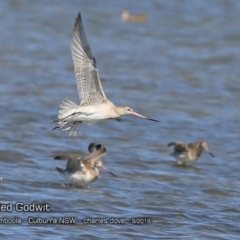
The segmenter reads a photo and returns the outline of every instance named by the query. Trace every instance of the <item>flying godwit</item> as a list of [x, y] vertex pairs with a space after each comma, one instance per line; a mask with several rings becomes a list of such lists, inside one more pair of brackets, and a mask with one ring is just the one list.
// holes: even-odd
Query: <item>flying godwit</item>
[[210, 154], [212, 158], [213, 157], [215, 156], [210, 152], [208, 145], [209, 144], [205, 141], [198, 141], [200, 142], [189, 143], [191, 144], [186, 144], [182, 142], [171, 142], [167, 145], [170, 146], [174, 146], [174, 151], [171, 155], [177, 159], [179, 165], [184, 164], [186, 165], [194, 163], [201, 155], [203, 150], [204, 150]]
[[98, 176], [99, 176], [99, 172], [98, 168], [102, 168], [106, 171], [110, 173], [112, 175], [116, 177], [116, 175], [108, 171], [103, 165], [102, 160], [98, 160], [105, 155], [107, 150], [106, 149], [103, 145], [99, 144], [91, 143], [89, 147], [90, 154], [83, 158], [75, 154], [65, 155], [56, 156], [54, 159], [58, 159], [62, 160], [67, 158], [68, 160], [66, 165], [66, 169], [62, 169], [61, 167], [56, 167], [56, 169], [62, 176], [64, 178], [68, 181], [74, 186], [81, 187], [88, 185], [97, 180]]
[[160, 121], [146, 117], [135, 112], [129, 107], [121, 107], [115, 106], [112, 102], [108, 100], [103, 90], [96, 65], [96, 61], [91, 52], [91, 50], [84, 30], [80, 12], [75, 22], [72, 40], [72, 45], [71, 47], [75, 74], [77, 82], [79, 97], [81, 101], [79, 106], [67, 98], [61, 104], [58, 116], [58, 120], [54, 120], [60, 125], [53, 129], [63, 129], [71, 135], [76, 136], [79, 130], [81, 123], [85, 122], [90, 125], [99, 121], [110, 119], [117, 119], [119, 122], [121, 116], [128, 114], [133, 115], [153, 121], [158, 122]]

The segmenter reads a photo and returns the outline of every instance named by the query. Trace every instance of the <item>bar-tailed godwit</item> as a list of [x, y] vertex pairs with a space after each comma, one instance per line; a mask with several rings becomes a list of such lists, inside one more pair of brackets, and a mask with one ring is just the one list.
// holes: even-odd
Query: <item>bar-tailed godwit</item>
[[99, 172], [98, 168], [102, 168], [106, 171], [110, 173], [112, 175], [116, 177], [116, 175], [110, 172], [104, 167], [102, 161], [99, 159], [102, 157], [106, 154], [106, 149], [103, 145], [99, 144], [91, 143], [89, 147], [90, 154], [83, 158], [75, 154], [63, 155], [57, 156], [53, 159], [58, 159], [62, 160], [67, 158], [68, 160], [66, 165], [66, 169], [64, 169], [60, 167], [56, 167], [56, 169], [62, 176], [64, 178], [68, 181], [74, 186], [81, 187], [88, 185], [97, 180], [98, 176], [99, 176]]
[[84, 30], [80, 12], [75, 22], [71, 47], [75, 73], [80, 101], [81, 99], [80, 105], [78, 105], [67, 98], [61, 104], [57, 121], [59, 125], [53, 129], [63, 129], [71, 135], [76, 136], [79, 130], [81, 123], [85, 122], [90, 125], [99, 121], [110, 119], [116, 119], [119, 121], [121, 116], [129, 114], [157, 122], [160, 121], [146, 117], [135, 112], [129, 106], [121, 107], [115, 106], [112, 102], [108, 100], [103, 90], [96, 65], [96, 61], [91, 51], [91, 50]]
[[171, 142], [167, 145], [170, 146], [174, 146], [174, 151], [171, 155], [176, 158], [177, 161], [179, 165], [183, 164], [187, 164], [186, 165], [194, 163], [201, 155], [203, 150], [204, 150], [210, 154], [212, 158], [213, 157], [215, 156], [210, 152], [208, 145], [209, 144], [205, 141], [198, 141], [200, 142], [189, 143], [191, 144], [186, 144], [182, 142]]

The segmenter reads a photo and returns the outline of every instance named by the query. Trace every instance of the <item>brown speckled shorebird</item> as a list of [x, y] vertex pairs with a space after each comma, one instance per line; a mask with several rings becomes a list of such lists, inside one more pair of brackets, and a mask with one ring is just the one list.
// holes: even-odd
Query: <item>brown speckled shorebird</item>
[[170, 146], [174, 146], [174, 151], [171, 155], [176, 158], [177, 161], [179, 165], [183, 164], [188, 165], [188, 164], [192, 164], [197, 161], [197, 160], [201, 155], [203, 150], [204, 150], [210, 154], [212, 158], [213, 157], [215, 156], [210, 152], [208, 145], [209, 144], [205, 141], [198, 141], [200, 142], [189, 143], [191, 144], [186, 144], [182, 142], [171, 142], [167, 145]]
[[77, 82], [79, 97], [81, 101], [79, 106], [68, 98], [63, 101], [60, 107], [58, 119], [53, 122], [58, 122], [58, 126], [53, 129], [63, 129], [71, 135], [76, 136], [79, 130], [81, 123], [85, 122], [89, 125], [103, 120], [116, 119], [119, 121], [121, 116], [129, 114], [157, 122], [159, 121], [146, 117], [135, 112], [129, 106], [121, 107], [115, 106], [112, 102], [108, 100], [103, 90], [99, 76], [95, 58], [92, 54], [83, 26], [81, 14], [79, 13], [75, 23], [72, 39], [72, 45], [71, 47], [75, 74]]
[[93, 144], [90, 144], [88, 149], [90, 153], [90, 154], [83, 158], [75, 154], [69, 154], [57, 156], [53, 159], [63, 160], [61, 159], [68, 159], [66, 166], [66, 170], [60, 167], [56, 167], [56, 169], [62, 176], [64, 178], [71, 183], [71, 185], [78, 187], [82, 187], [86, 185], [88, 185], [97, 180], [98, 176], [99, 176], [99, 172], [98, 168], [102, 168], [106, 171], [110, 173], [112, 175], [116, 177], [116, 175], [108, 171], [103, 165], [102, 161], [99, 159], [105, 155], [107, 151], [105, 147], [103, 145], [99, 144], [91, 143]]

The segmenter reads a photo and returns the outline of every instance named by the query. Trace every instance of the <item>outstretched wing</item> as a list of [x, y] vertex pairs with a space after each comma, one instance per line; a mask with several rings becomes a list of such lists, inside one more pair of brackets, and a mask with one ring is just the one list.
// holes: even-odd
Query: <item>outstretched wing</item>
[[54, 157], [55, 160], [66, 160], [73, 159], [82, 158], [80, 156], [76, 154], [71, 154], [68, 153], [60, 155]]
[[96, 62], [94, 57], [91, 52], [91, 51], [83, 26], [82, 21], [81, 14], [79, 13], [75, 23], [74, 28], [72, 39], [72, 45], [71, 47], [75, 74], [77, 82], [78, 89], [80, 101], [80, 106], [85, 106], [103, 103], [107, 101], [107, 99], [103, 90], [100, 80], [97, 68], [96, 67]]
[[188, 144], [182, 143], [180, 143], [176, 145], [174, 149], [175, 151], [176, 152], [181, 153], [188, 152], [189, 148], [187, 145]]
[[66, 168], [68, 171], [72, 171], [70, 170], [74, 171], [83, 169], [81, 167], [81, 157], [77, 157], [76, 155], [71, 155], [68, 160], [67, 165], [66, 163]]
[[188, 145], [182, 142], [171, 142], [167, 145], [170, 146], [174, 146], [174, 151], [180, 153], [187, 152], [189, 149], [189, 147], [187, 146]]

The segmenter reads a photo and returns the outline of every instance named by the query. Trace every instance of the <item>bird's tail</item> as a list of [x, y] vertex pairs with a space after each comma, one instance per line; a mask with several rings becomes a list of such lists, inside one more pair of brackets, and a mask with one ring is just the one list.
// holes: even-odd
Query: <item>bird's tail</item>
[[66, 100], [63, 100], [60, 106], [59, 114], [58, 115], [58, 119], [63, 120], [66, 114], [69, 110], [72, 110], [78, 108], [78, 105], [72, 101], [68, 98], [64, 99]]
[[53, 122], [58, 122], [59, 126], [53, 128], [53, 130], [62, 129], [69, 133], [69, 135], [76, 136], [79, 130], [80, 126], [82, 122], [80, 121], [67, 121], [70, 119], [68, 118], [72, 116], [75, 114], [74, 110], [78, 108], [78, 105], [72, 101], [68, 98], [64, 99], [66, 100], [63, 100], [61, 105], [60, 106], [59, 114], [58, 115], [58, 120], [54, 120]]

